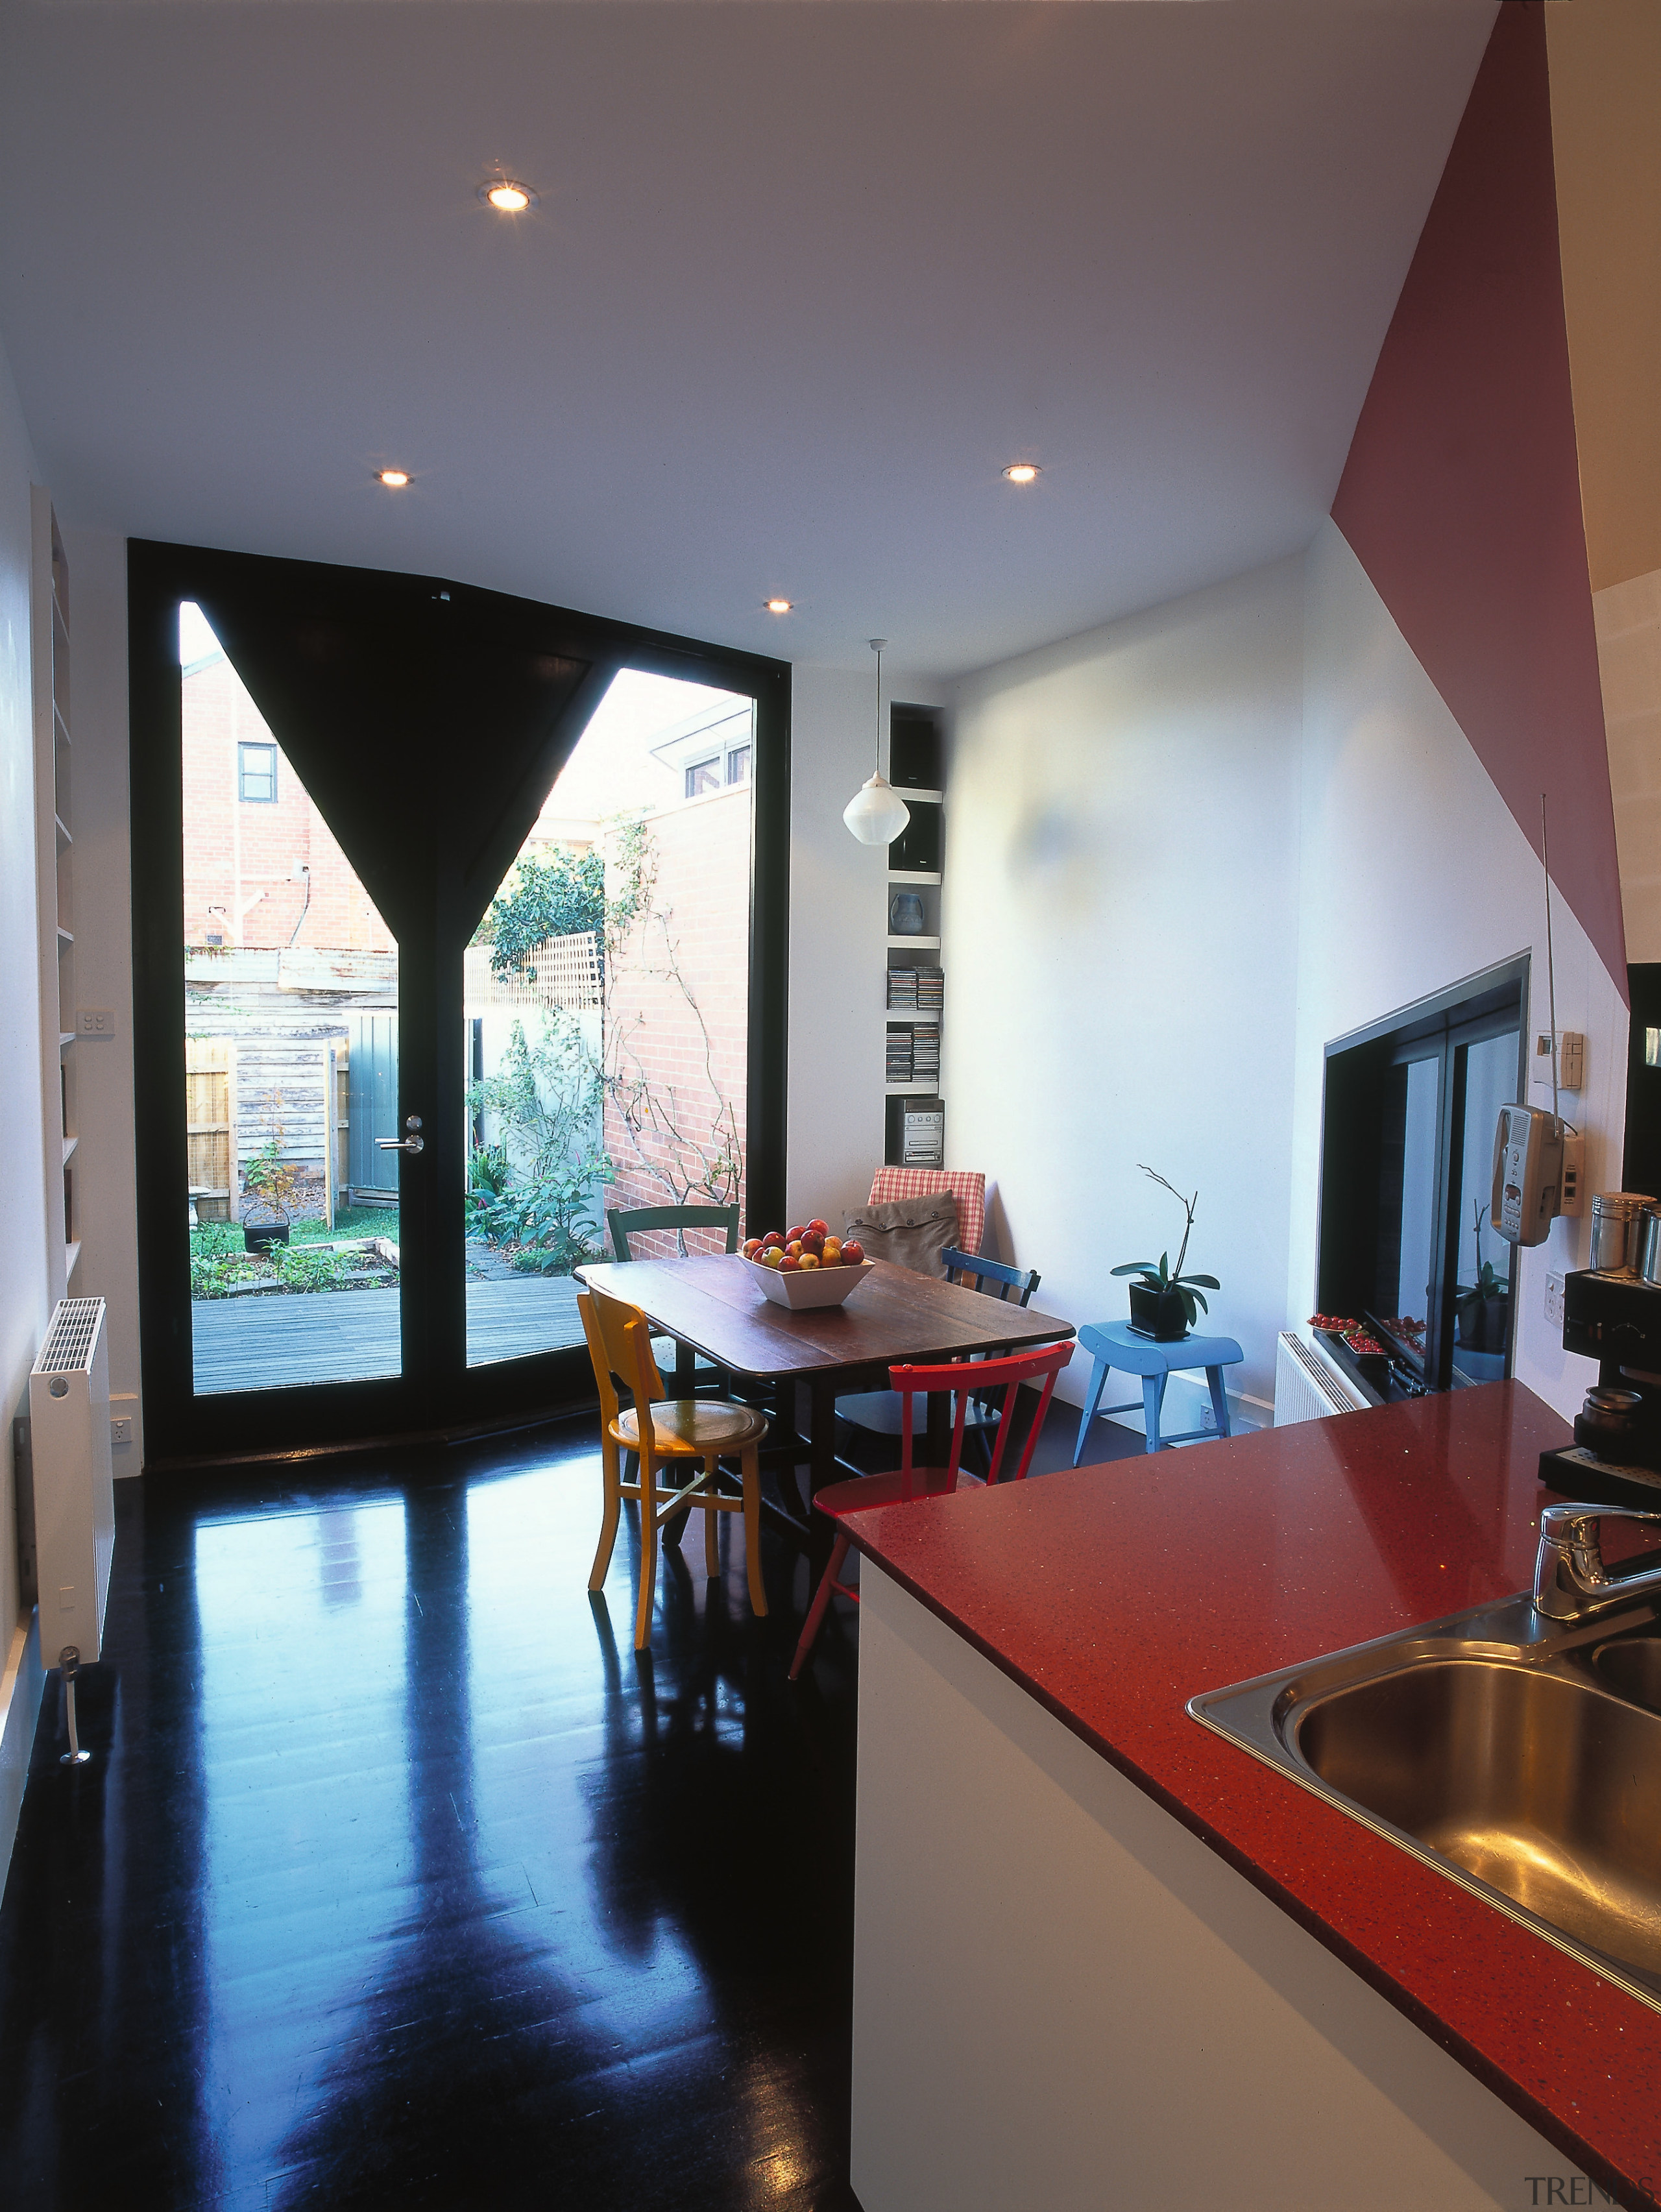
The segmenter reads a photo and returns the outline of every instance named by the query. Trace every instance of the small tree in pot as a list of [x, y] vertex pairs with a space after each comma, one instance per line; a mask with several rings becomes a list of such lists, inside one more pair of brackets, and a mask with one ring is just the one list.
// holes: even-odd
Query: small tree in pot
[[[251, 1252], [289, 1242], [291, 1216], [305, 1191], [304, 1172], [280, 1157], [287, 1132], [280, 1117], [283, 1103], [281, 1091], [271, 1093], [266, 1105], [266, 1140], [250, 1158], [241, 1175], [245, 1201], [243, 1214], [245, 1248]], [[256, 1211], [267, 1217], [263, 1224], [255, 1224], [249, 1217]]]
[[1185, 1212], [1185, 1230], [1174, 1270], [1170, 1267], [1168, 1253], [1162, 1253], [1158, 1262], [1141, 1261], [1123, 1264], [1111, 1271], [1116, 1277], [1135, 1277], [1129, 1288], [1130, 1328], [1158, 1342], [1180, 1340], [1195, 1326], [1199, 1310], [1209, 1311], [1202, 1291], [1220, 1288], [1218, 1279], [1205, 1274], [1184, 1275], [1182, 1272], [1197, 1206], [1197, 1190], [1191, 1200], [1184, 1198], [1168, 1181], [1142, 1163], [1140, 1170], [1176, 1198]]

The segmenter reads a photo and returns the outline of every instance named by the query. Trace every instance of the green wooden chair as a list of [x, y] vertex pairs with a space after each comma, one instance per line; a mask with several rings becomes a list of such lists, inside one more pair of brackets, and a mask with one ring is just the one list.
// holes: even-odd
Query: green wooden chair
[[[689, 1229], [725, 1233], [727, 1254], [736, 1252], [739, 1240], [739, 1207], [735, 1204], [729, 1206], [681, 1206], [606, 1210], [615, 1260], [630, 1263], [635, 1257], [630, 1248], [630, 1236], [652, 1231], [675, 1231], [680, 1255], [686, 1257], [685, 1233]], [[731, 1379], [723, 1370], [697, 1361], [691, 1346], [672, 1346], [674, 1382], [677, 1395], [692, 1396], [701, 1389], [723, 1396], [729, 1395]], [[667, 1364], [670, 1340], [654, 1340], [654, 1351], [661, 1364]]]
[[734, 1253], [739, 1243], [739, 1208], [736, 1204], [727, 1207], [695, 1206], [651, 1207], [631, 1209], [607, 1209], [607, 1218], [616, 1261], [626, 1263], [634, 1259], [628, 1241], [631, 1234], [660, 1231], [676, 1231], [680, 1255], [686, 1255], [684, 1232], [690, 1229], [725, 1232], [727, 1254]]

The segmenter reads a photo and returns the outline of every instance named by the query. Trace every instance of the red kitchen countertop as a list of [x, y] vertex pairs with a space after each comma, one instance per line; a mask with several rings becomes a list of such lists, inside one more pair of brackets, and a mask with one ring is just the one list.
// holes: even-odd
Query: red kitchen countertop
[[[1189, 1697], [1524, 1589], [1531, 1583], [1539, 1507], [1559, 1496], [1537, 1483], [1539, 1451], [1570, 1442], [1569, 1425], [1524, 1386], [1508, 1382], [857, 1516], [843, 1525], [860, 1549], [1234, 1865], [1625, 2204], [1661, 2205], [1661, 2014], [1199, 1723], [1183, 1711]], [[1640, 1547], [1609, 1542], [1611, 1558]]]

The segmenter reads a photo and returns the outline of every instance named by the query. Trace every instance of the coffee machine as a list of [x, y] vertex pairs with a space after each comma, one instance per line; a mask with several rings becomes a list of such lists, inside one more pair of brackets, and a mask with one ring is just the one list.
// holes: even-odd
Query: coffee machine
[[1575, 1446], [1541, 1455], [1541, 1482], [1577, 1500], [1661, 1510], [1661, 1285], [1638, 1273], [1586, 1268], [1566, 1275], [1563, 1348], [1598, 1360], [1599, 1378], [1575, 1420]]

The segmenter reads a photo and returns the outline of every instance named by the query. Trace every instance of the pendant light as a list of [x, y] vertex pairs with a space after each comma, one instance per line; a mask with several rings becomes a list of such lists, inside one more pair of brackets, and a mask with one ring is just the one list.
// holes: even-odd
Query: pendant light
[[910, 819], [909, 808], [880, 773], [882, 722], [881, 656], [888, 640], [873, 638], [868, 641], [877, 657], [876, 684], [876, 754], [874, 772], [843, 811], [844, 823], [857, 840], [868, 846], [886, 845], [903, 834]]

